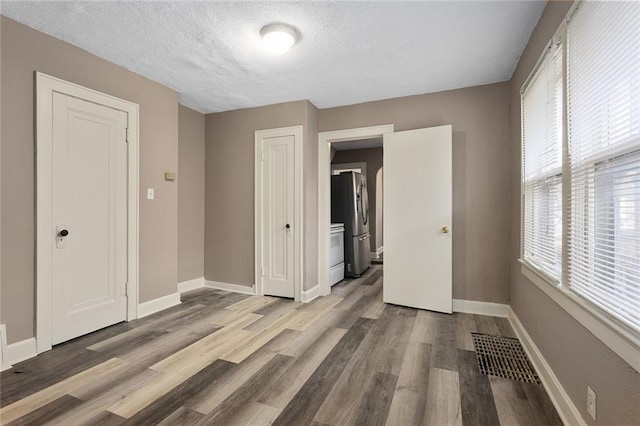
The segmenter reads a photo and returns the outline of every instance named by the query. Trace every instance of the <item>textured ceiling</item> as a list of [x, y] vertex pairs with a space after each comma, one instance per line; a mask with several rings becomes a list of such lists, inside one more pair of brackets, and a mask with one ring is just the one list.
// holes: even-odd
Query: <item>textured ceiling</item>
[[[353, 1], [257, 2], [161, 2], [153, 1], [117, 2], [1, 2], [2, 14], [53, 36], [179, 91], [181, 103], [204, 113], [221, 111], [305, 99], [322, 108], [497, 82], [508, 80], [545, 5], [545, 1], [511, 1], [370, 2]], [[262, 48], [259, 33], [261, 27], [277, 20], [298, 27], [302, 39], [284, 56], [272, 56]]]

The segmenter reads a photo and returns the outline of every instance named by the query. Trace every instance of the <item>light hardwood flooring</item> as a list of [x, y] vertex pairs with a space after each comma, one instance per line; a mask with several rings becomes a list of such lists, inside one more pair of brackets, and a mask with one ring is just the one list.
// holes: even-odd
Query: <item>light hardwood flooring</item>
[[122, 424], [203, 425], [552, 425], [562, 424], [543, 387], [479, 374], [470, 332], [514, 335], [506, 319], [464, 314], [445, 315], [382, 303], [382, 265], [375, 265], [361, 278], [342, 282], [333, 287], [331, 295], [306, 304], [270, 297], [249, 296], [202, 288], [182, 295], [183, 304], [134, 322], [119, 324], [60, 345], [51, 351], [17, 365], [0, 376], [0, 418], [3, 424], [118, 425]]

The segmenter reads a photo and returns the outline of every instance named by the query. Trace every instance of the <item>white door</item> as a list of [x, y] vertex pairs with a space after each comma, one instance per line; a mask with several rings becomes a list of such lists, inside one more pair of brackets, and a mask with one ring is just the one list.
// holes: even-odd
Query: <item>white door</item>
[[262, 291], [264, 295], [270, 295], [291, 298], [295, 298], [296, 276], [295, 237], [297, 232], [301, 232], [296, 216], [295, 206], [296, 202], [295, 189], [296, 177], [295, 162], [296, 136], [287, 132], [258, 136], [262, 154], [261, 167], [261, 179], [262, 207], [260, 228], [262, 232], [261, 250], [262, 256]]
[[52, 223], [56, 237], [53, 244], [52, 293], [52, 343], [56, 344], [116, 323], [126, 320], [127, 234], [127, 144], [126, 139], [127, 113], [59, 93], [53, 93], [53, 137]]
[[452, 243], [451, 232], [452, 210], [452, 128], [448, 125], [430, 128], [385, 134], [383, 142], [384, 186], [384, 277], [383, 296], [384, 302], [447, 313], [452, 313]]

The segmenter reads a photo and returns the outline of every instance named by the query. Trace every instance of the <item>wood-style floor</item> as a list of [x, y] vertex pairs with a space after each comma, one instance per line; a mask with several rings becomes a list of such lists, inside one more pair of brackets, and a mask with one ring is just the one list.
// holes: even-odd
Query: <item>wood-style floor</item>
[[342, 282], [333, 288], [332, 295], [304, 304], [277, 298], [239, 295], [205, 288], [182, 295], [183, 304], [138, 321], [119, 324], [60, 345], [49, 352], [15, 366], [1, 375], [1, 419], [3, 424], [116, 425], [120, 424], [293, 425], [518, 425], [562, 424], [543, 387], [480, 374], [475, 360], [471, 332], [514, 335], [506, 319], [464, 314], [447, 315], [383, 304], [381, 266], [374, 266], [360, 279]]

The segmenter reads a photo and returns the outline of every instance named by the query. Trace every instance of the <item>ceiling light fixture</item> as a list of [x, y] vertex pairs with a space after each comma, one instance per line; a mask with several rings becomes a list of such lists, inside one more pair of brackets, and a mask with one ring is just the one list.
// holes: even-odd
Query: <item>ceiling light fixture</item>
[[296, 43], [298, 39], [298, 32], [296, 28], [286, 24], [280, 23], [273, 23], [263, 27], [260, 32], [263, 42], [267, 50], [275, 54], [280, 55], [284, 53]]

